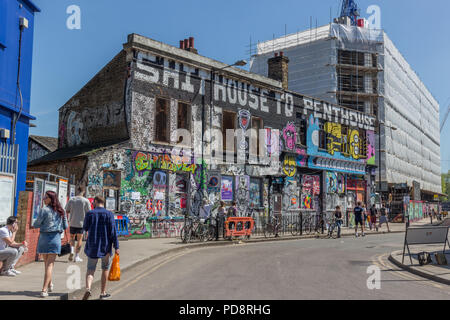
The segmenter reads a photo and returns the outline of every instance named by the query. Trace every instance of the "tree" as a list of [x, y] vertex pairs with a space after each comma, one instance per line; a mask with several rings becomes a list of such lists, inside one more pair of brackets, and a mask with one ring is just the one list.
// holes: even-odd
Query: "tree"
[[441, 196], [441, 201], [449, 201], [450, 199], [450, 169], [447, 174], [443, 174], [441, 175], [442, 189], [442, 193], [445, 194], [447, 195], [442, 197]]

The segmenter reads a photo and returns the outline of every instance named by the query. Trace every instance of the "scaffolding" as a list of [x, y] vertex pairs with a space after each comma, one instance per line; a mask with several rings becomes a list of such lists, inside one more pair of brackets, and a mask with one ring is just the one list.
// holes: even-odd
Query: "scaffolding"
[[381, 144], [376, 146], [377, 156], [382, 158], [381, 179], [391, 184], [406, 183], [411, 186], [414, 181], [419, 181], [423, 190], [441, 193], [440, 166], [439, 104], [388, 37], [384, 31], [332, 23], [257, 44], [256, 54], [252, 56], [250, 71], [267, 76], [267, 60], [280, 50], [290, 59], [289, 68], [289, 90], [316, 97], [323, 100], [377, 116], [384, 125], [380, 126]]

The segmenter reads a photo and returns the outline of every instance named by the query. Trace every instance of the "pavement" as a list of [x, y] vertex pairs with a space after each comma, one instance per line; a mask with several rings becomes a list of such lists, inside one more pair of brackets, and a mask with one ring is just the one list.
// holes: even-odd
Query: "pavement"
[[[220, 246], [233, 245], [235, 241], [222, 240], [209, 242], [184, 244], [177, 238], [160, 238], [158, 239], [126, 240], [120, 240], [120, 264], [122, 273], [141, 264], [182, 251], [205, 246]], [[39, 298], [44, 276], [44, 263], [41, 261], [28, 264], [17, 269], [23, 273], [15, 277], [0, 277], [0, 300], [34, 300]], [[79, 255], [84, 261], [79, 263], [69, 262], [67, 256], [57, 258], [53, 272], [54, 293], [49, 293], [48, 299], [76, 299], [84, 292], [87, 258], [83, 252]], [[299, 237], [287, 236], [267, 239], [263, 236], [254, 236], [244, 242], [282, 241], [287, 240], [312, 238], [316, 235], [298, 236]], [[405, 231], [405, 224], [398, 224], [390, 223], [391, 233], [401, 233]], [[94, 279], [93, 287], [99, 286], [101, 271], [99, 261]], [[354, 236], [354, 228], [342, 228], [342, 237]], [[366, 236], [377, 234], [388, 233], [384, 225], [379, 232], [366, 230]], [[412, 223], [411, 226], [429, 225], [430, 219], [425, 219], [420, 221]], [[438, 271], [442, 273], [442, 268], [439, 267]]]

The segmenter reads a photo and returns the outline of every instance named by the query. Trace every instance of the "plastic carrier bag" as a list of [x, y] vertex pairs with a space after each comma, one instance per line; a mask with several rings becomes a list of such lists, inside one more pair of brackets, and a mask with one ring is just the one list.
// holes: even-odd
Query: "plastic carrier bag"
[[121, 276], [120, 267], [120, 260], [119, 255], [115, 254], [109, 274], [108, 279], [110, 281], [120, 281], [120, 274]]

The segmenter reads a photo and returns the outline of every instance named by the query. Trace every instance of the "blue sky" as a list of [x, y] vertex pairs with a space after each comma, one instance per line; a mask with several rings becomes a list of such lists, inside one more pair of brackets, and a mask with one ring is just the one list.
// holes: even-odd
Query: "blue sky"
[[[176, 46], [180, 40], [191, 36], [195, 37], [195, 45], [200, 54], [227, 63], [242, 59], [249, 59], [248, 46], [251, 38], [253, 42], [265, 40], [284, 35], [286, 26], [288, 34], [309, 28], [311, 15], [315, 26], [316, 18], [320, 26], [330, 21], [330, 7], [333, 17], [338, 16], [341, 0], [308, 1], [304, 0], [234, 0], [222, 1], [216, 0], [174, 1], [130, 0], [33, 0], [43, 12], [37, 14], [35, 21], [31, 113], [37, 117], [36, 128], [31, 128], [31, 134], [57, 137], [58, 125], [58, 109], [100, 70], [110, 60], [120, 51], [129, 33], [137, 33]], [[450, 29], [450, 0], [421, 1], [417, 0], [357, 0], [363, 17], [369, 17], [365, 10], [373, 3], [381, 7], [381, 22], [383, 28], [440, 104], [442, 117], [450, 102], [450, 37], [448, 33]], [[441, 146], [442, 172], [450, 171], [450, 118], [442, 133]], [[71, 4], [81, 7], [81, 30], [69, 30], [66, 26], [67, 15], [66, 10]]]

